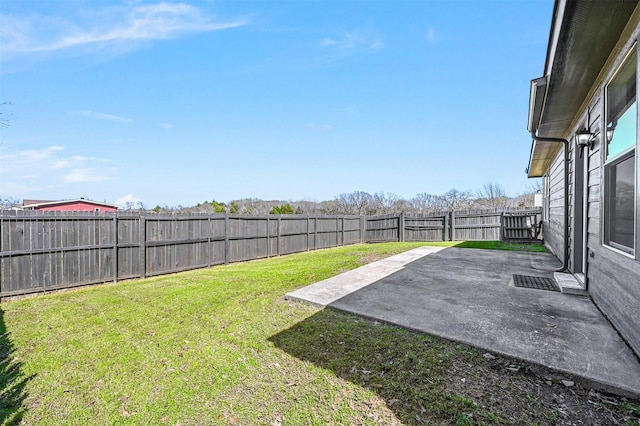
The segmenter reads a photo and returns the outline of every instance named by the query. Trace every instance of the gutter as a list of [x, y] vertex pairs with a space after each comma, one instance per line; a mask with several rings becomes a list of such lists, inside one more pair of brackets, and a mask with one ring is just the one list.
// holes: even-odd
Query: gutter
[[536, 132], [542, 115], [543, 105], [546, 97], [547, 81], [547, 77], [542, 77], [531, 80], [530, 87], [529, 110], [527, 128], [529, 132]]
[[569, 166], [568, 168], [569, 160], [569, 140], [562, 138], [558, 138], [538, 137], [533, 130], [531, 136], [535, 142], [562, 143], [564, 144], [564, 255], [562, 268], [555, 271], [556, 272], [564, 272], [568, 270], [569, 260]]

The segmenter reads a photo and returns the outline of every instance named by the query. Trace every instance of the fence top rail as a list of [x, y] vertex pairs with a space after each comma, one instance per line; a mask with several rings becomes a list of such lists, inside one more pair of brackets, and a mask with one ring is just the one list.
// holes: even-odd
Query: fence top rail
[[78, 219], [81, 218], [104, 219], [112, 219], [116, 217], [120, 219], [140, 219], [142, 218], [150, 220], [174, 220], [221, 219], [225, 218], [249, 220], [281, 219], [292, 220], [327, 219], [360, 219], [362, 216], [354, 215], [323, 215], [319, 214], [315, 215], [305, 214], [263, 214], [259, 215], [249, 214], [209, 213], [158, 213], [122, 210], [117, 212], [65, 211], [14, 210], [0, 210], [0, 218], [4, 219], [19, 218], [25, 219], [34, 218]]
[[260, 215], [246, 214], [214, 213], [155, 213], [147, 211], [135, 211], [121, 210], [117, 212], [94, 212], [90, 211], [84, 212], [20, 210], [0, 210], [0, 218], [4, 219], [19, 218], [51, 218], [62, 219], [66, 218], [75, 219], [82, 218], [105, 219], [112, 219], [116, 217], [124, 219], [141, 219], [158, 220], [219, 219], [226, 218], [248, 220], [280, 219], [293, 220], [324, 219], [359, 219], [363, 217], [367, 220], [380, 220], [396, 218], [402, 215], [407, 219], [444, 217], [453, 213], [454, 216], [489, 216], [507, 214], [533, 214], [542, 212], [542, 208], [511, 208], [507, 209], [495, 209], [440, 211], [425, 213], [393, 213], [380, 215], [362, 216], [357, 215], [285, 214], [264, 214]]
[[[533, 208], [530, 207], [526, 208], [491, 209], [469, 210], [459, 210], [437, 211], [426, 213], [406, 212], [401, 214], [405, 215], [405, 219], [440, 218], [454, 214], [454, 216], [462, 217], [485, 216], [498, 216], [509, 213], [529, 214], [540, 213], [542, 212], [542, 208]], [[400, 213], [396, 214], [387, 214], [366, 216], [366, 220], [381, 220], [400, 217]]]
[[57, 218], [82, 218], [111, 219], [117, 215], [113, 212], [103, 212], [81, 211], [48, 211], [26, 210], [0, 210], [0, 218]]

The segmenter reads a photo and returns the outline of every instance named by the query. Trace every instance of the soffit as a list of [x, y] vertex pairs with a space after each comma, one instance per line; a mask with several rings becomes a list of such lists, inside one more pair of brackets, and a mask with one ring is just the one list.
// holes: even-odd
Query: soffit
[[565, 8], [553, 58], [548, 58], [547, 71], [548, 79], [546, 97], [538, 130], [538, 135], [546, 137], [563, 137], [567, 132], [585, 98], [612, 51], [629, 19], [638, 3], [637, 1], [571, 1], [564, 4]]
[[[615, 46], [638, 3], [638, 1], [579, 1], [557, 2], [547, 55], [554, 55], [547, 58], [545, 73], [547, 77], [547, 84], [545, 98], [537, 128], [537, 135], [541, 137], [561, 138], [566, 137], [574, 120], [579, 113], [580, 108]], [[529, 166], [529, 177], [543, 176], [560, 148], [559, 144], [544, 142], [533, 142]]]
[[532, 178], [543, 177], [551, 164], [556, 157], [558, 152], [562, 149], [562, 144], [549, 142], [533, 141], [532, 150], [528, 171], [528, 177]]

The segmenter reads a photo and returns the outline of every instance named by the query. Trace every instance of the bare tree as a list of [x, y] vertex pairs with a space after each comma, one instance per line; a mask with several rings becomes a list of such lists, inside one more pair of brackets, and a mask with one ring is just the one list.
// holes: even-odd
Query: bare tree
[[10, 109], [12, 105], [11, 102], [0, 102], [0, 128], [8, 128], [13, 118], [13, 113]]
[[517, 207], [533, 207], [535, 203], [535, 194], [539, 194], [543, 192], [544, 188], [544, 181], [541, 179], [536, 179], [529, 184], [524, 192], [516, 197], [514, 201]]
[[413, 212], [424, 214], [431, 213], [443, 209], [443, 202], [440, 196], [432, 194], [424, 193], [418, 193], [410, 202], [411, 208]]
[[477, 205], [482, 208], [503, 208], [508, 207], [511, 203], [511, 199], [507, 197], [505, 189], [499, 184], [489, 182], [482, 185], [484, 186], [475, 193], [477, 197], [476, 202]]
[[319, 206], [320, 211], [319, 212], [323, 214], [334, 215], [334, 214], [338, 214], [339, 210], [339, 206], [338, 202], [334, 199], [335, 200], [322, 201]]
[[369, 214], [389, 214], [398, 213], [402, 211], [401, 203], [401, 199], [398, 195], [391, 193], [378, 192], [373, 195], [370, 209]]
[[11, 209], [15, 207], [19, 207], [23, 204], [22, 203], [21, 201], [12, 197], [8, 197], [6, 198], [0, 198], [0, 209]]
[[525, 193], [542, 193], [544, 189], [544, 180], [542, 179], [532, 179], [526, 188]]
[[461, 191], [454, 188], [450, 190], [441, 197], [443, 203], [447, 210], [463, 210], [471, 208], [474, 200], [473, 195], [471, 191]]
[[482, 188], [477, 191], [478, 198], [493, 199], [497, 198], [506, 197], [506, 192], [500, 184], [490, 182], [484, 184]]
[[343, 214], [363, 215], [370, 212], [371, 210], [373, 199], [372, 195], [366, 192], [360, 191], [356, 191], [348, 194], [341, 194], [335, 198], [338, 209], [338, 213]]

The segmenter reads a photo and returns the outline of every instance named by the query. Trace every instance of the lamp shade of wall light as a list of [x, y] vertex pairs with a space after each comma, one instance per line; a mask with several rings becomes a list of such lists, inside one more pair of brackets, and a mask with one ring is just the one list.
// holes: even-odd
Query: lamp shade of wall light
[[594, 134], [587, 130], [582, 130], [576, 133], [576, 141], [578, 146], [583, 147], [590, 147], [594, 139]]
[[607, 142], [611, 142], [613, 139], [614, 132], [615, 128], [611, 127], [609, 129], [608, 127], [606, 132]]

